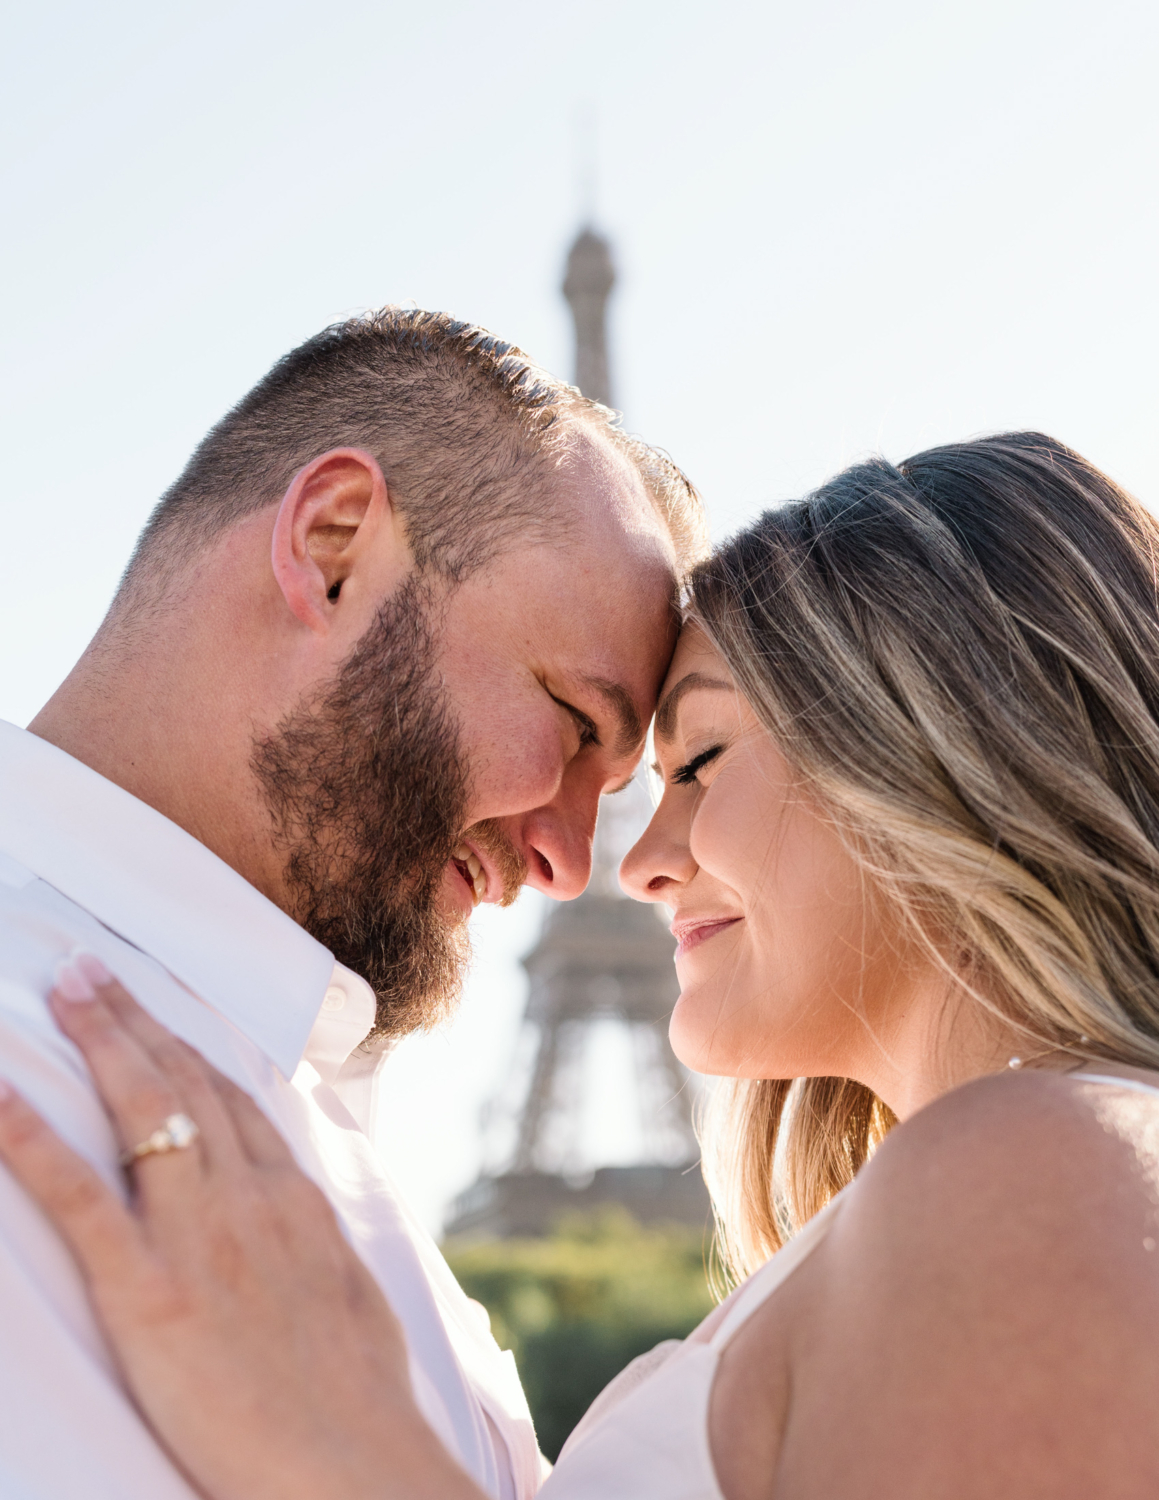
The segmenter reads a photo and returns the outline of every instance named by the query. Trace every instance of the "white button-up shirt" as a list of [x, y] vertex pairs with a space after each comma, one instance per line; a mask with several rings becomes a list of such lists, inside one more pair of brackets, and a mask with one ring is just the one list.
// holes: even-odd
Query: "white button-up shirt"
[[[379, 1281], [406, 1331], [413, 1385], [422, 1410], [451, 1452], [484, 1489], [503, 1500], [530, 1500], [543, 1469], [512, 1356], [496, 1347], [481, 1309], [462, 1293], [436, 1246], [405, 1205], [373, 1147], [376, 1071], [381, 1058], [360, 1048], [374, 1021], [374, 998], [368, 986], [207, 848], [147, 805], [40, 738], [0, 721], [0, 1070], [120, 1192], [116, 1142], [78, 1051], [57, 1030], [44, 1004], [57, 962], [79, 948], [97, 954], [148, 1010], [251, 1094], [281, 1130], [303, 1167], [325, 1191], [353, 1244]], [[0, 1168], [0, 1497], [11, 1500], [192, 1500], [193, 1493], [139, 1417], [117, 1373], [69, 1254], [36, 1207]]]

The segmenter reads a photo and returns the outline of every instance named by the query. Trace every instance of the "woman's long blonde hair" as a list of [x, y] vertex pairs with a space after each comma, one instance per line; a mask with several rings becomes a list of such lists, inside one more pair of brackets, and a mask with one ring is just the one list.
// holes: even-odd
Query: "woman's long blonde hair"
[[[770, 512], [696, 569], [690, 614], [720, 651], [754, 710], [878, 883], [932, 949], [966, 957], [981, 1004], [993, 1004], [1025, 1037], [1025, 1053], [1057, 1049], [1155, 1069], [1159, 1060], [1159, 525], [1141, 506], [1082, 458], [1040, 433], [1015, 433], [931, 450], [895, 467], [880, 459], [855, 466], [801, 501]], [[846, 1078], [737, 1081], [718, 1090], [705, 1124], [705, 1163], [717, 1208], [719, 1249], [730, 1277], [747, 1275], [852, 1178], [894, 1121], [888, 1107], [865, 1086]]]

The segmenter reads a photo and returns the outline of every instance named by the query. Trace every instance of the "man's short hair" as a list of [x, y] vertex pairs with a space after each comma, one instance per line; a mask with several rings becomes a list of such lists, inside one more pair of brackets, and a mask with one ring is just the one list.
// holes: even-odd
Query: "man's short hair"
[[457, 582], [522, 536], [548, 536], [566, 526], [566, 516], [546, 497], [547, 481], [579, 425], [597, 430], [636, 468], [672, 539], [682, 573], [706, 551], [706, 530], [699, 497], [692, 484], [666, 455], [622, 431], [613, 413], [539, 367], [515, 346], [450, 314], [389, 306], [327, 328], [288, 354], [210, 431], [152, 513], [126, 572], [121, 597], [164, 593], [165, 580], [242, 518], [279, 500], [300, 468], [329, 449], [359, 446], [376, 456], [399, 510], [417, 563]]

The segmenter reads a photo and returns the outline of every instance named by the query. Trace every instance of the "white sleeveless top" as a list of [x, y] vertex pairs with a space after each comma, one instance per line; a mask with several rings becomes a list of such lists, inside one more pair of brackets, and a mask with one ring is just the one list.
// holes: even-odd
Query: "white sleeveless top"
[[[844, 1198], [847, 1188], [818, 1213], [786, 1246], [736, 1290], [725, 1305], [723, 1316], [708, 1340], [668, 1340], [634, 1361], [597, 1397], [564, 1446], [557, 1465], [539, 1492], [539, 1500], [723, 1500], [712, 1460], [708, 1424], [711, 1390], [721, 1352], [740, 1328], [788, 1278], [824, 1239]], [[1108, 1075], [1076, 1072], [1071, 1078], [1159, 1095], [1159, 1087]]]

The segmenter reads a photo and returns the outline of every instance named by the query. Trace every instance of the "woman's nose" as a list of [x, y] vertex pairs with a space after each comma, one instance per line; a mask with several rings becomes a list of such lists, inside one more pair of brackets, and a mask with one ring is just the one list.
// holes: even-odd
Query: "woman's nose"
[[674, 888], [686, 883], [695, 871], [695, 863], [686, 842], [677, 838], [661, 803], [643, 834], [625, 857], [620, 866], [620, 883], [625, 892], [634, 899], [647, 902], [662, 902], [670, 900]]

